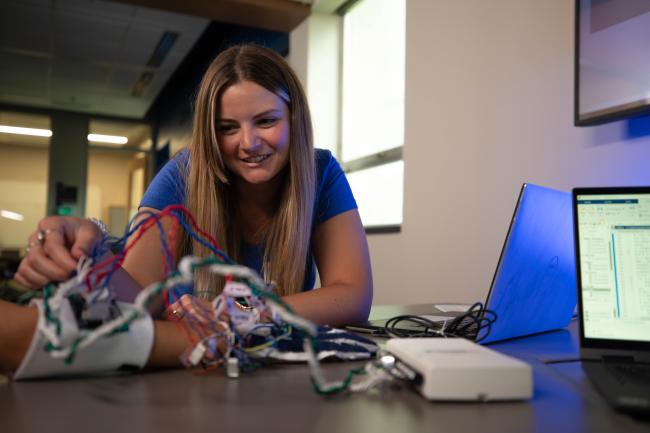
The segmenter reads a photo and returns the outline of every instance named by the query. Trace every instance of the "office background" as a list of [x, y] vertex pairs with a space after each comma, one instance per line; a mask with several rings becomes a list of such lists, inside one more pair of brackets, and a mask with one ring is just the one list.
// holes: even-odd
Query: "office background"
[[[647, 162], [650, 158], [650, 119], [642, 118], [585, 128], [573, 127], [574, 2], [565, 0], [511, 0], [485, 1], [406, 0], [406, 17], [404, 177], [403, 221], [399, 232], [368, 235], [375, 283], [375, 304], [402, 304], [445, 301], [473, 302], [485, 297], [522, 181], [566, 190], [576, 186], [605, 185], [647, 185], [650, 180]], [[289, 33], [289, 58], [305, 84], [314, 110], [333, 110], [322, 89], [336, 91], [335, 72], [322, 63], [332, 44], [322, 45], [321, 35], [340, 25], [339, 17], [317, 11]], [[44, 194], [48, 158], [32, 149], [13, 149], [2, 154], [3, 196], [11, 193], [11, 182], [29, 178], [36, 189], [20, 193]], [[89, 172], [89, 199], [100, 189], [105, 197], [118, 188], [124, 196], [114, 200], [124, 202], [133, 170], [127, 166], [133, 155], [105, 151], [106, 159]], [[179, 112], [164, 112], [166, 126], [156, 132], [159, 145], [169, 142], [172, 154], [187, 137], [186, 108]], [[333, 127], [316, 119], [315, 128], [318, 139], [326, 140]], [[17, 160], [29, 153], [29, 166], [21, 165]], [[184, 96], [167, 95], [170, 105]], [[387, 127], [384, 119], [377, 119], [377, 128]], [[3, 225], [3, 238], [14, 232]], [[104, 170], [103, 180], [90, 181]]]
[[644, 118], [585, 128], [573, 127], [574, 1], [499, 0], [495, 2], [406, 0], [406, 86], [404, 164], [404, 209], [402, 229], [399, 234], [371, 235], [369, 239], [377, 303], [414, 303], [432, 301], [473, 301], [485, 298], [522, 182], [532, 182], [563, 190], [579, 186], [612, 185], [646, 185], [650, 183], [650, 118]]

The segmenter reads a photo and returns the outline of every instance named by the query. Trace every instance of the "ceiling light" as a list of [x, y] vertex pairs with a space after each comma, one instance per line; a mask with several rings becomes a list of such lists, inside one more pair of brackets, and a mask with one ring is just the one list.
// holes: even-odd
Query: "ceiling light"
[[51, 137], [52, 135], [52, 131], [47, 129], [39, 129], [33, 128], [17, 127], [4, 125], [0, 125], [0, 133], [4, 133], [26, 135], [32, 136]]
[[14, 212], [2, 209], [0, 211], [0, 217], [2, 217], [13, 220], [18, 221], [23, 221], [25, 217], [21, 214]]
[[128, 138], [124, 136], [103, 135], [101, 134], [88, 134], [87, 139], [92, 142], [115, 144], [122, 145], [128, 143]]

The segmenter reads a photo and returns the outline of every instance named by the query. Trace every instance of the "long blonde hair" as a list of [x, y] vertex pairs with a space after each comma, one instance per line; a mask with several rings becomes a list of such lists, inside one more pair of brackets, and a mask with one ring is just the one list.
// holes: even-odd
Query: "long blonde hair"
[[[269, 282], [274, 281], [277, 295], [292, 294], [301, 291], [308, 261], [316, 181], [311, 119], [305, 95], [299, 80], [286, 61], [272, 50], [253, 44], [233, 46], [219, 54], [210, 65], [203, 77], [196, 98], [193, 131], [189, 149], [190, 155], [186, 186], [186, 205], [194, 215], [199, 225], [213, 235], [228, 255], [236, 261], [241, 261], [242, 228], [239, 220], [231, 173], [226, 168], [217, 142], [217, 123], [222, 95], [227, 88], [242, 81], [251, 81], [278, 95], [288, 105], [290, 117], [290, 133], [289, 158], [279, 196], [280, 200], [270, 223], [262, 229], [264, 249], [262, 265], [263, 277]], [[205, 272], [197, 271], [195, 289], [202, 296], [211, 297], [219, 293], [223, 287], [223, 279]], [[185, 235], [177, 247], [178, 255], [190, 252], [203, 258], [209, 254], [209, 250]]]

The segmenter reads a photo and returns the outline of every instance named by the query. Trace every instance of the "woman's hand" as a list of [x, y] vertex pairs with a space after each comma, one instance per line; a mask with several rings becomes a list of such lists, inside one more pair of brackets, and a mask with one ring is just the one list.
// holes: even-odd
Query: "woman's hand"
[[90, 254], [96, 243], [102, 239], [102, 233], [94, 223], [85, 219], [73, 217], [50, 216], [39, 221], [37, 230], [29, 236], [27, 254], [20, 264], [14, 279], [20, 284], [31, 289], [37, 289], [42, 287], [50, 281], [62, 281], [68, 279], [76, 268], [79, 259]]

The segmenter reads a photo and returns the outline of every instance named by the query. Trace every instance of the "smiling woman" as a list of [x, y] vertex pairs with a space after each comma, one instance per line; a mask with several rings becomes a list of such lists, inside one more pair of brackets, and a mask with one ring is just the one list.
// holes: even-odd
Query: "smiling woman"
[[[187, 150], [182, 151], [163, 168], [151, 183], [140, 204], [140, 211], [157, 213], [168, 205], [182, 204], [188, 207], [201, 227], [213, 235], [229, 256], [258, 272], [296, 313], [318, 324], [339, 325], [367, 320], [372, 298], [372, 279], [366, 239], [355, 201], [342, 169], [330, 152], [313, 148], [311, 120], [304, 93], [299, 80], [283, 58], [271, 50], [255, 45], [241, 45], [224, 50], [210, 65], [203, 78], [197, 93], [192, 137]], [[25, 286], [38, 289], [48, 281], [57, 281], [74, 269], [77, 261], [102, 239], [102, 232], [90, 221], [69, 217], [42, 219], [28, 242], [35, 245], [20, 266], [16, 279]], [[122, 297], [132, 297], [143, 288], [166, 277], [159, 234], [152, 230], [145, 233], [135, 232], [140, 241], [127, 244], [130, 252], [113, 278], [118, 279]], [[156, 322], [154, 343], [148, 364], [175, 365], [185, 345], [179, 330], [167, 323]], [[193, 292], [209, 300], [222, 291], [225, 281], [220, 277], [197, 270]], [[186, 235], [176, 239], [174, 260], [188, 254], [206, 257], [210, 251]], [[25, 315], [25, 326], [34, 326], [27, 314], [0, 304], [0, 314], [5, 309], [15, 315]], [[14, 352], [11, 358], [0, 352], [0, 364], [12, 366], [18, 357]], [[170, 218], [161, 217], [163, 230], [175, 233]], [[322, 286], [319, 290], [313, 290], [317, 268]], [[14, 347], [26, 347], [19, 338]], [[50, 235], [38, 237], [43, 231]]]
[[[181, 197], [181, 202], [186, 202], [202, 227], [222, 227], [215, 231], [218, 240], [235, 259], [258, 270], [270, 281], [275, 281], [280, 294], [289, 294], [313, 287], [313, 275], [310, 245], [316, 196], [316, 160], [312, 142], [311, 118], [304, 93], [297, 77], [282, 57], [271, 50], [254, 45], [244, 45], [226, 50], [215, 59], [205, 74], [198, 91], [193, 134], [189, 151], [190, 164], [185, 164], [187, 199]], [[220, 277], [205, 273], [197, 276], [197, 289], [211, 293], [224, 285]], [[186, 240], [178, 245], [180, 253], [209, 254], [204, 246]], [[348, 186], [346, 197], [341, 194], [340, 199], [351, 204], [340, 211], [346, 211], [356, 207]], [[159, 209], [170, 203], [164, 202], [151, 207]]]
[[259, 184], [271, 181], [287, 164], [289, 157], [290, 128], [289, 123], [289, 110], [286, 102], [274, 93], [251, 81], [243, 81], [228, 88], [223, 94], [221, 110], [217, 126], [218, 138], [226, 167], [244, 183]]

